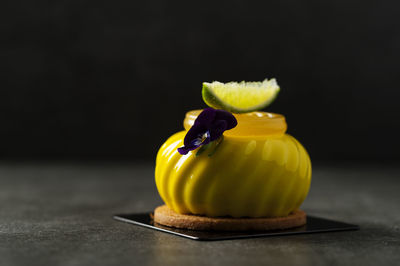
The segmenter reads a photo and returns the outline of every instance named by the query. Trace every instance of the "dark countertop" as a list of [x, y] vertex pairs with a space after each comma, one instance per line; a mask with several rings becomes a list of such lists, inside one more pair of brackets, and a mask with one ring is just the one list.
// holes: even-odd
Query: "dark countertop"
[[344, 165], [340, 164], [314, 165], [313, 179], [310, 193], [302, 208], [310, 214], [360, 225], [361, 231], [340, 232], [278, 237], [206, 242], [194, 241], [136, 226], [115, 221], [111, 218], [114, 213], [145, 212], [162, 203], [153, 184], [153, 164], [125, 163], [32, 163], [0, 162], [0, 195], [1, 199], [0, 218], [0, 265], [118, 265], [139, 264], [160, 265], [235, 265], [239, 264], [254, 265], [264, 264], [279, 265], [394, 265], [400, 262], [400, 167], [385, 165]]

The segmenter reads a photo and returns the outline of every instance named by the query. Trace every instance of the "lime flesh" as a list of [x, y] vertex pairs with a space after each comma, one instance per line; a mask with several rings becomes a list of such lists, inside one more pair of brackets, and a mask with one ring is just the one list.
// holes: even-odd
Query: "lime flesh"
[[216, 81], [209, 83], [205, 82], [203, 83], [202, 94], [204, 102], [211, 107], [218, 109], [223, 109], [235, 113], [243, 113], [250, 112], [262, 109], [268, 106], [276, 97], [280, 89], [275, 79], [266, 79], [261, 82], [233, 82], [223, 83]]

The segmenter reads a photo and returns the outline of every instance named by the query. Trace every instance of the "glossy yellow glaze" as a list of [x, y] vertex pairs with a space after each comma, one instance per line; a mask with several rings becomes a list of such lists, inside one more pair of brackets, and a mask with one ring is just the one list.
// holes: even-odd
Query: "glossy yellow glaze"
[[[224, 132], [224, 138], [212, 156], [206, 151], [196, 156], [197, 150], [190, 152], [186, 155], [181, 155], [177, 152], [177, 148], [183, 145], [183, 141], [186, 131], [182, 131], [173, 135], [162, 145], [157, 154], [155, 175], [157, 188], [161, 197], [168, 206], [178, 213], [185, 213], [200, 214], [208, 216], [257, 217], [268, 217], [285, 216], [299, 207], [304, 200], [309, 190], [311, 179], [311, 164], [309, 156], [301, 144], [293, 137], [285, 133], [286, 129], [286, 123], [282, 115], [258, 112], [249, 114], [235, 115], [238, 121], [238, 125], [234, 130]], [[189, 129], [199, 111], [192, 111], [187, 114], [184, 124], [185, 128]]]

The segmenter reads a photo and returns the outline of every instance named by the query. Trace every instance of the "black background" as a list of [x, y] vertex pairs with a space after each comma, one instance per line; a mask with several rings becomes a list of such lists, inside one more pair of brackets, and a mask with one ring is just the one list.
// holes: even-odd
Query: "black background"
[[155, 0], [151, 1], [11, 1], [1, 11], [1, 26], [0, 154], [2, 158], [114, 158], [154, 160], [157, 149], [169, 135], [181, 129], [185, 111], [205, 107], [201, 97], [201, 83], [205, 81], [258, 80], [275, 77], [282, 88], [278, 99], [266, 110], [285, 114], [289, 127], [288, 132], [300, 140], [308, 150], [313, 160], [340, 160], [393, 161], [399, 159], [399, 90], [400, 34], [399, 4], [395, 1], [191, 1], [179, 2]]

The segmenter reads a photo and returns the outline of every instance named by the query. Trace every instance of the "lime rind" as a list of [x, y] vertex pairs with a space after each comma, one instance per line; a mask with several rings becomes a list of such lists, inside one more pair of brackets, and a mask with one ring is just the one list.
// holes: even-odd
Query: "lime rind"
[[219, 109], [223, 109], [235, 113], [245, 113], [263, 109], [272, 103], [281, 89], [274, 78], [269, 80], [267, 79], [261, 82], [248, 82], [244, 81], [240, 82], [233, 82], [223, 83], [216, 81], [209, 83], [205, 82], [203, 83], [202, 94], [204, 102], [211, 107]]

